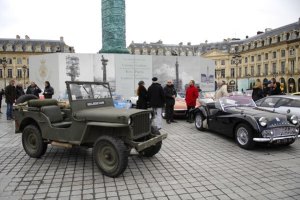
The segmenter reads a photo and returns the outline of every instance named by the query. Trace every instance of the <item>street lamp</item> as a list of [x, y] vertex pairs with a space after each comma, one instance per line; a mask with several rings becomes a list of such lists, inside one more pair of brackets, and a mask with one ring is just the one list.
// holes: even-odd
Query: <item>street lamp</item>
[[108, 60], [107, 58], [106, 60], [102, 54], [102, 60], [101, 58], [103, 73], [103, 82], [106, 82], [106, 77], [107, 73], [106, 72], [106, 68]]
[[23, 65], [22, 70], [23, 68], [24, 78], [24, 86], [23, 84], [24, 90], [26, 88], [25, 84], [25, 80], [27, 67], [26, 65]]
[[2, 61], [3, 69], [4, 83], [5, 88], [6, 86], [6, 74], [5, 73], [7, 65], [6, 57], [2, 57], [4, 58], [0, 61]]
[[237, 50], [235, 50], [235, 53], [233, 57], [232, 58], [233, 63], [236, 65], [235, 74], [235, 80], [236, 78], [235, 83], [235, 90], [238, 91], [237, 77], [237, 73], [238, 65], [241, 59], [241, 55], [237, 53]]
[[176, 88], [178, 92], [180, 88], [179, 87], [179, 68], [178, 57], [176, 57], [175, 68], [176, 75], [175, 73], [176, 77]]

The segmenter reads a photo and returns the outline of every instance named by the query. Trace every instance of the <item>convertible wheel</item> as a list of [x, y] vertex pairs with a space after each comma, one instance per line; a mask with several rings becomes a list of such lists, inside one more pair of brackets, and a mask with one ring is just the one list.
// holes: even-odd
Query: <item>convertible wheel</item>
[[195, 120], [195, 126], [198, 130], [203, 131], [204, 130], [203, 125], [203, 117], [200, 113], [196, 113]]
[[[145, 149], [139, 152], [139, 154], [145, 157], [152, 157], [160, 151], [162, 145], [162, 141], [161, 141], [157, 143], [156, 144]], [[152, 134], [158, 136], [156, 135], [161, 135], [159, 131], [160, 130], [154, 129], [156, 128], [151, 127], [151, 130]]]
[[104, 135], [99, 138], [95, 143], [93, 150], [93, 157], [96, 164], [103, 174], [108, 176], [111, 177], [117, 177], [124, 172], [128, 164], [128, 150], [123, 141], [117, 138], [115, 138], [110, 136]]
[[32, 125], [29, 125], [24, 128], [22, 136], [22, 144], [24, 149], [29, 156], [34, 158], [38, 158], [45, 154], [48, 144], [43, 141], [40, 131], [36, 126]]
[[253, 134], [252, 130], [248, 125], [244, 124], [240, 124], [236, 127], [235, 132], [235, 139], [238, 144], [241, 148], [248, 149], [253, 149], [254, 145], [255, 147], [255, 142], [253, 140]]

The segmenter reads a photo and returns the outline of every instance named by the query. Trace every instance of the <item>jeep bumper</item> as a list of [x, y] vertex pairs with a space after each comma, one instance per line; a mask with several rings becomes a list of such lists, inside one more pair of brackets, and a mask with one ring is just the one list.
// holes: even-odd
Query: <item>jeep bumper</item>
[[151, 146], [152, 146], [166, 138], [167, 138], [167, 133], [163, 134], [162, 134], [154, 137], [146, 141], [142, 142], [135, 142], [131, 143], [136, 149], [138, 152], [143, 150]]

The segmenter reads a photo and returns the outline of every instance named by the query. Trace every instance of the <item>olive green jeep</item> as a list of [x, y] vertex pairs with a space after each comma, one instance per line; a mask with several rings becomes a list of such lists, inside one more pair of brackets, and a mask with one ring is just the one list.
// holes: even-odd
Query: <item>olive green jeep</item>
[[89, 148], [93, 148], [93, 159], [103, 174], [112, 177], [116, 177], [123, 173], [128, 164], [128, 156], [133, 148], [141, 155], [147, 157], [152, 157], [160, 151], [162, 144], [162, 140], [166, 138], [167, 134], [161, 134], [156, 128], [152, 126], [152, 114], [150, 110], [125, 109], [118, 109], [114, 107], [111, 91], [108, 83], [94, 82], [82, 82], [66, 81], [68, 100], [68, 105], [64, 104], [53, 99], [48, 99], [40, 100], [31, 95], [25, 95], [19, 98], [14, 108], [15, 122], [15, 133], [22, 133], [22, 144], [24, 149], [29, 156], [34, 158], [38, 158], [45, 154], [49, 144], [66, 148], [71, 148], [75, 146], [84, 146]]

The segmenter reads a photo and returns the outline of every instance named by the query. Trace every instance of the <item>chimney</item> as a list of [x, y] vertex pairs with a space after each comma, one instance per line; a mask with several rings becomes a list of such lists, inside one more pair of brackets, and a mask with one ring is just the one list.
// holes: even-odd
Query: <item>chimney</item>
[[264, 33], [265, 32], [259, 31], [257, 31], [257, 35]]
[[246, 35], [246, 39], [248, 39], [248, 35]]
[[16, 35], [16, 39], [20, 39], [20, 35]]
[[29, 40], [30, 39], [28, 35], [25, 35], [25, 39]]
[[265, 32], [271, 31], [273, 29], [269, 28], [267, 28], [266, 27]]
[[65, 41], [64, 40], [63, 36], [61, 36], [60, 39], [61, 42]]

